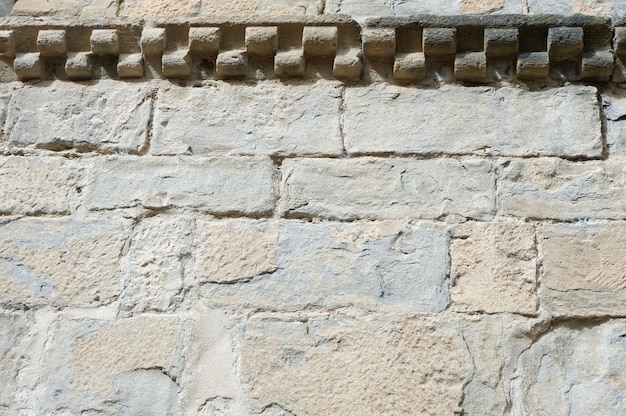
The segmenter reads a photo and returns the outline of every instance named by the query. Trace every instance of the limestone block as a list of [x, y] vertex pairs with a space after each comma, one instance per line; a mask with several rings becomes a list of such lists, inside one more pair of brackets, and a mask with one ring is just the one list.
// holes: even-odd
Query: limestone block
[[173, 78], [184, 79], [189, 77], [191, 69], [191, 58], [188, 50], [175, 50], [173, 51], [167, 51], [163, 53], [162, 60], [162, 69], [163, 75], [167, 78]]
[[[238, 157], [209, 158], [139, 157], [124, 156], [120, 157], [101, 158], [95, 164], [94, 179], [86, 191], [85, 202], [88, 209], [101, 210], [139, 206], [151, 209], [161, 209], [171, 207], [180, 207], [193, 208], [212, 213], [237, 213], [241, 215], [262, 215], [272, 211], [274, 206], [273, 164], [269, 158]], [[116, 172], [116, 176], [111, 176], [109, 172]]]
[[0, 226], [0, 289], [0, 304], [7, 306], [20, 306], [53, 305], [59, 307], [71, 306], [80, 307], [105, 305], [118, 298], [121, 288], [119, 254], [127, 238], [125, 231], [130, 224], [110, 218], [102, 218], [82, 220], [59, 218], [32, 218], [19, 220]]
[[192, 252], [194, 222], [194, 218], [187, 215], [161, 215], [143, 220], [134, 229], [129, 241], [129, 248], [122, 260], [123, 270], [123, 288], [120, 298], [120, 308], [123, 313], [156, 312], [173, 311], [182, 301], [185, 286], [184, 281], [190, 277], [185, 271], [191, 268], [186, 263]]
[[258, 55], [273, 55], [278, 48], [278, 30], [277, 26], [270, 26], [266, 27], [246, 27], [245, 32], [245, 42], [247, 53]]
[[120, 54], [117, 66], [118, 76], [122, 78], [138, 78], [143, 77], [144, 73], [143, 62], [143, 57], [141, 53], [135, 53], [133, 54]]
[[388, 16], [394, 14], [394, 9], [399, 7], [401, 5], [396, 5], [392, 6], [391, 2], [384, 0], [326, 0], [325, 5], [324, 14], [346, 14], [352, 16]]
[[182, 328], [178, 317], [164, 315], [145, 315], [140, 317], [110, 322], [92, 319], [57, 319], [48, 331], [50, 335], [42, 359], [41, 377], [43, 381], [36, 389], [37, 400], [34, 411], [39, 414], [53, 414], [63, 412], [75, 414], [94, 412], [110, 415], [119, 414], [147, 414], [161, 416], [176, 413], [175, 403], [178, 387], [175, 381], [180, 374], [179, 362], [181, 358], [179, 339]]
[[623, 161], [583, 162], [572, 162], [559, 159], [546, 158], [542, 159], [514, 160], [504, 166], [498, 188], [499, 209], [502, 214], [528, 218], [545, 219], [556, 219], [566, 221], [589, 218], [596, 219], [626, 219], [626, 206], [624, 202], [626, 195], [624, 188], [626, 184], [626, 165]]
[[624, 3], [620, 0], [585, 1], [575, 0], [528, 0], [528, 11], [532, 14], [560, 14], [567, 15], [578, 14], [601, 15], [609, 15], [614, 7], [619, 8], [619, 6]]
[[76, 199], [81, 197], [84, 172], [82, 167], [75, 161], [62, 158], [18, 157], [7, 157], [0, 160], [0, 213], [5, 214], [22, 214], [26, 215], [39, 214], [68, 214], [76, 208]]
[[373, 58], [389, 57], [393, 56], [396, 50], [396, 36], [395, 29], [381, 28], [374, 28], [370, 29], [362, 29], [362, 38], [363, 52], [366, 57], [375, 57]]
[[69, 148], [88, 149], [101, 149], [105, 151], [115, 151], [136, 152], [144, 145], [150, 114], [150, 86], [145, 84], [120, 83], [115, 81], [102, 80], [92, 84], [81, 84], [70, 82], [55, 81], [45, 88], [27, 87], [16, 91], [12, 96], [4, 129], [11, 146], [33, 146], [53, 150], [61, 150]]
[[[597, 157], [602, 154], [602, 129], [595, 87], [574, 86], [537, 92], [508, 87], [494, 88], [483, 87], [473, 88], [449, 86], [428, 90], [389, 85], [374, 85], [363, 87], [347, 88], [345, 95], [345, 108], [343, 128], [346, 150], [350, 153], [359, 153], [480, 154], [520, 156], [543, 155]], [[416, 103], [429, 103], [429, 105], [416, 105]]]
[[217, 27], [191, 27], [189, 30], [189, 51], [207, 54], [215, 54], [218, 52], [220, 45], [220, 29]]
[[218, 83], [213, 87], [188, 89], [173, 86], [168, 90], [161, 89], [158, 94], [154, 117], [154, 129], [151, 144], [151, 154], [173, 154], [190, 153], [195, 154], [326, 155], [338, 155], [342, 153], [339, 119], [341, 100], [340, 86], [337, 82], [320, 81], [314, 84], [291, 84], [287, 86], [274, 82], [260, 82], [250, 85]]
[[626, 152], [626, 122], [626, 92], [621, 88], [616, 85], [611, 88], [607, 88], [602, 95], [602, 103], [603, 113], [606, 119], [606, 140], [609, 154], [613, 156], [623, 156]]
[[119, 55], [119, 43], [117, 31], [116, 29], [97, 29], [92, 31], [90, 38], [91, 50], [94, 55]]
[[29, 324], [23, 313], [16, 313], [2, 312], [0, 315], [0, 328], [2, 328], [2, 337], [0, 337], [0, 411], [6, 411], [11, 408], [11, 402], [14, 395], [17, 376], [24, 358], [20, 352], [21, 342], [27, 332]]
[[140, 41], [142, 53], [146, 56], [151, 56], [158, 55], [162, 54], [165, 49], [167, 45], [167, 41], [166, 30], [163, 28], [144, 28], [142, 32]]
[[551, 330], [544, 334], [525, 351], [517, 361], [516, 366], [517, 370], [511, 384], [511, 414], [519, 415], [540, 414], [567, 414], [578, 415], [597, 414], [617, 416], [626, 412], [626, 404], [623, 399], [623, 392], [626, 385], [626, 378], [623, 371], [626, 360], [623, 335], [626, 331], [626, 322], [622, 318], [607, 322], [597, 321], [586, 322], [568, 321], [554, 325]]
[[539, 294], [542, 307], [552, 315], [561, 316], [613, 316], [626, 314], [626, 249], [624, 244], [626, 229], [622, 223], [588, 224], [544, 224], [540, 230], [539, 238], [542, 260], [541, 284]]
[[456, 54], [454, 65], [454, 75], [456, 79], [475, 80], [485, 80], [487, 73], [487, 58], [484, 52], [466, 52], [462, 53]]
[[626, 27], [614, 27], [614, 43], [615, 53], [620, 56], [626, 56]]
[[303, 52], [301, 49], [293, 49], [295, 50], [281, 51], [276, 54], [274, 60], [274, 71], [277, 77], [299, 77], [304, 75], [305, 67], [305, 60]]
[[550, 58], [548, 52], [524, 52], [519, 54], [517, 64], [517, 77], [522, 80], [545, 79], [548, 77], [549, 73]]
[[456, 28], [425, 28], [422, 35], [423, 51], [426, 55], [453, 55], [456, 51]]
[[591, 80], [608, 81], [614, 69], [614, 57], [612, 53], [608, 51], [597, 51], [593, 52], [583, 53], [582, 57], [580, 73], [581, 78], [587, 80]]
[[43, 68], [39, 53], [26, 53], [24, 54], [18, 54], [14, 60], [13, 67], [18, 79], [22, 81], [42, 78]]
[[519, 30], [516, 28], [512, 29], [492, 28], [486, 28], [484, 31], [484, 50], [488, 57], [516, 56], [519, 48]]
[[337, 48], [338, 34], [337, 27], [333, 26], [307, 26], [303, 28], [302, 42], [303, 50], [305, 55], [320, 56], [331, 56], [335, 54]]
[[561, 58], [569, 57], [576, 58], [583, 50], [583, 27], [554, 27], [548, 29], [548, 36], [547, 40], [548, 48], [548, 52], [551, 56]]
[[216, 62], [216, 73], [219, 78], [231, 78], [246, 77], [248, 70], [248, 61], [247, 52], [243, 50], [234, 50], [230, 51], [223, 51], [218, 54]]
[[420, 218], [434, 219], [453, 214], [471, 218], [486, 219], [493, 217], [495, 198], [493, 165], [490, 161], [475, 159], [456, 160], [452, 159], [437, 159], [423, 160], [364, 157], [349, 159], [287, 159], [282, 166], [282, 177], [280, 209], [288, 217], [315, 217], [341, 219], [387, 219]]
[[92, 65], [90, 57], [90, 53], [84, 52], [69, 52], [67, 58], [65, 65], [65, 71], [67, 75], [71, 79], [90, 79], [92, 76]]
[[425, 76], [425, 55], [420, 52], [415, 52], [413, 53], [400, 53], [395, 55], [393, 71], [394, 78], [401, 81], [417, 81], [423, 79]]
[[386, 318], [377, 315], [360, 318], [337, 315], [331, 316], [278, 317], [260, 315], [250, 320], [246, 326], [241, 363], [242, 378], [249, 395], [254, 399], [250, 414], [256, 414], [269, 407], [277, 414], [285, 414], [287, 408], [291, 414], [364, 415], [395, 415], [410, 414], [433, 415], [452, 415], [461, 400], [464, 380], [469, 376], [466, 364], [470, 358], [460, 333], [440, 325], [431, 318], [400, 319]]
[[345, 224], [335, 223], [313, 224], [292, 221], [276, 223], [230, 221], [225, 224], [208, 224], [201, 238], [206, 249], [201, 250], [204, 255], [200, 264], [202, 268], [197, 274], [200, 281], [210, 283], [202, 286], [202, 297], [208, 306], [229, 308], [240, 306], [256, 309], [293, 311], [313, 307], [332, 309], [353, 306], [369, 309], [387, 308], [397, 312], [441, 312], [449, 303], [447, 275], [448, 271], [448, 255], [446, 229], [440, 226], [429, 224], [409, 224], [398, 221]]
[[65, 56], [67, 49], [66, 40], [65, 36], [66, 36], [65, 30], [39, 30], [37, 37], [37, 46], [41, 56], [48, 57], [60, 57]]
[[535, 236], [533, 227], [529, 224], [514, 222], [502, 223], [465, 223], [454, 228], [451, 246], [451, 296], [454, 310], [459, 311], [495, 313], [507, 312], [525, 314], [532, 314], [536, 312], [538, 304], [535, 294], [536, 288], [536, 257]]
[[347, 50], [338, 52], [333, 63], [333, 76], [338, 79], [343, 79], [352, 80], [360, 78], [362, 72], [363, 66], [361, 58], [361, 50], [356, 48], [352, 48]]
[[15, 51], [14, 35], [12, 30], [2, 30], [0, 33], [0, 54], [7, 55], [13, 55]]
[[125, 0], [121, 5], [121, 9], [119, 13], [120, 17], [130, 17], [151, 18], [181, 16], [194, 16], [199, 14], [201, 10], [201, 0]]

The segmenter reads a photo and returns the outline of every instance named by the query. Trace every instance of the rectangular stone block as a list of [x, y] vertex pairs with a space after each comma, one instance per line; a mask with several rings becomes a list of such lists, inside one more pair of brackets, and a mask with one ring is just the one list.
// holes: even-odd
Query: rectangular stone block
[[274, 207], [274, 167], [270, 158], [236, 157], [209, 158], [203, 157], [134, 157], [129, 156], [102, 158], [95, 162], [93, 181], [86, 190], [85, 203], [89, 210], [104, 210], [140, 206], [153, 209], [176, 207], [194, 208], [207, 212], [220, 214], [235, 213], [243, 215], [258, 215], [270, 213]]
[[156, 154], [216, 154], [339, 155], [343, 151], [339, 123], [341, 99], [340, 83], [321, 81], [312, 85], [296, 84], [284, 85], [272, 82], [260, 82], [254, 85], [234, 84], [219, 82], [213, 87], [191, 89], [174, 87], [159, 92], [155, 111], [154, 134], [151, 144], [151, 153]]
[[618, 160], [575, 162], [552, 158], [541, 158], [539, 159], [515, 160], [504, 162], [501, 177], [498, 182], [499, 213], [524, 218], [553, 219], [568, 221], [590, 218], [595, 219], [626, 219], [626, 162]]
[[0, 214], [22, 214], [26, 215], [41, 214], [67, 214], [74, 210], [79, 203], [85, 178], [85, 173], [81, 164], [74, 160], [52, 157], [2, 157], [0, 161]]
[[454, 227], [451, 245], [451, 296], [454, 310], [472, 312], [500, 313], [505, 312], [525, 314], [532, 314], [536, 312], [538, 304], [536, 296], [536, 274], [537, 252], [535, 244], [535, 233], [532, 225], [520, 222], [507, 221], [502, 223], [492, 223], [468, 222]]
[[539, 296], [542, 307], [554, 316], [613, 316], [626, 314], [626, 226], [621, 223], [596, 223], [580, 224], [544, 224], [540, 230], [538, 237], [542, 267]]
[[0, 332], [3, 334], [0, 337], [0, 413], [8, 414], [8, 412], [11, 407], [12, 399], [15, 393], [16, 377], [23, 361], [25, 357], [21, 352], [20, 344], [28, 331], [29, 323], [24, 313], [16, 313], [2, 312], [0, 315]]
[[81, 220], [61, 218], [25, 218], [0, 226], [0, 305], [7, 307], [29, 307], [45, 305], [83, 307], [99, 306], [108, 304], [118, 298], [121, 288], [121, 271], [119, 261], [120, 252], [128, 236], [126, 233], [130, 227], [130, 223], [121, 219], [99, 218]]
[[101, 80], [96, 83], [87, 85], [73, 82], [56, 81], [45, 87], [37, 86], [25, 87], [14, 92], [10, 102], [4, 133], [7, 137], [10, 146], [32, 146], [52, 150], [62, 150], [75, 147], [80, 150], [101, 150], [107, 152], [119, 151], [124, 152], [138, 152], [145, 144], [150, 112], [150, 85], [143, 83], [120, 83], [116, 81]]
[[342, 219], [389, 219], [418, 218], [435, 219], [453, 215], [471, 218], [486, 219], [493, 217], [495, 205], [495, 181], [492, 161], [477, 159], [434, 159], [426, 160], [404, 159], [390, 159], [367, 157], [352, 159], [295, 159], [285, 160], [282, 166], [282, 177], [280, 209], [287, 217], [316, 217]]
[[602, 132], [596, 87], [574, 86], [537, 92], [505, 87], [501, 88], [448, 86], [437, 89], [420, 89], [389, 85], [374, 85], [365, 87], [347, 88], [345, 96], [344, 132], [347, 152], [361, 154], [366, 153], [465, 154], [523, 156], [599, 157], [602, 153]]
[[285, 221], [275, 222], [230, 220], [217, 222], [201, 222], [195, 274], [202, 285], [202, 297], [209, 307], [247, 307], [256, 309], [293, 311], [313, 307], [332, 309], [357, 305], [369, 309], [391, 308], [395, 311], [420, 312], [441, 312], [448, 304], [448, 249], [446, 228], [438, 225], [421, 223], [412, 225], [401, 221], [345, 224], [335, 223], [311, 224], [298, 221]]

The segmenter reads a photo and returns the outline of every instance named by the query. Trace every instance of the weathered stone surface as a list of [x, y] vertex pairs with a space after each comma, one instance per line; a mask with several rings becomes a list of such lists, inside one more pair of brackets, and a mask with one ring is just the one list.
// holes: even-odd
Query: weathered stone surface
[[611, 156], [616, 155], [622, 156], [626, 154], [626, 92], [621, 87], [615, 86], [608, 89], [602, 94], [603, 108], [603, 112], [606, 119], [606, 139], [608, 152]]
[[0, 227], [0, 304], [6, 307], [25, 305], [86, 306], [96, 306], [105, 305], [117, 298], [121, 289], [119, 256], [127, 236], [125, 230], [129, 224], [119, 219], [99, 218], [86, 220], [49, 218], [28, 218], [14, 221]]
[[[578, 13], [582, 14], [597, 15], [606, 15], [611, 13], [613, 8], [613, 2], [605, 0], [587, 1], [589, 0], [528, 0], [528, 12], [534, 14], [560, 14], [569, 15]], [[619, 0], [615, 1], [619, 4]]]
[[127, 17], [149, 17], [186, 16], [192, 16], [197, 15], [200, 11], [202, 0], [171, 0], [165, 1], [143, 0], [124, 0], [121, 4], [120, 16]]
[[534, 230], [531, 225], [517, 222], [505, 222], [503, 223], [466, 223], [454, 228], [451, 246], [451, 296], [454, 309], [460, 311], [495, 313], [506, 312], [531, 314], [537, 311], [536, 286], [536, 259], [537, 255]]
[[13, 93], [8, 111], [4, 134], [8, 137], [9, 145], [18, 146], [33, 145], [37, 147], [54, 150], [77, 148], [81, 150], [99, 149], [107, 151], [137, 152], [144, 146], [150, 117], [150, 87], [144, 83], [121, 83], [114, 81], [101, 81], [93, 85], [56, 81], [45, 87], [37, 85], [21, 88]]
[[35, 392], [37, 399], [34, 412], [38, 414], [78, 414], [90, 412], [106, 415], [134, 415], [138, 414], [167, 415], [174, 413], [178, 387], [175, 380], [179, 376], [181, 352], [179, 342], [181, 324], [177, 316], [145, 315], [141, 317], [110, 322], [88, 319], [71, 320], [58, 319], [51, 325], [47, 347], [42, 357], [41, 383]]
[[327, 0], [325, 12], [348, 14], [357, 18], [361, 16], [402, 15], [430, 14], [441, 15], [454, 15], [464, 13], [480, 14], [501, 13], [523, 13], [522, 0], [442, 0], [438, 1], [422, 0], [403, 0], [399, 1], [387, 0]]
[[200, 262], [199, 281], [211, 283], [203, 285], [202, 297], [208, 304], [227, 307], [240, 306], [273, 310], [296, 310], [310, 307], [333, 308], [357, 305], [366, 308], [394, 308], [399, 311], [420, 312], [438, 312], [444, 309], [449, 301], [447, 276], [448, 272], [448, 255], [446, 229], [440, 226], [426, 223], [413, 225], [398, 221], [344, 224], [333, 223], [311, 224], [294, 221], [271, 222], [229, 221], [225, 223], [209, 223], [201, 239], [209, 249]]
[[151, 154], [220, 154], [339, 155], [342, 151], [339, 118], [341, 99], [340, 83], [322, 81], [311, 85], [287, 85], [271, 82], [260, 82], [254, 85], [218, 83], [211, 87], [188, 89], [173, 86], [159, 92], [155, 113], [155, 128], [151, 146]]
[[202, 5], [202, 15], [217, 15], [226, 16], [239, 15], [260, 14], [283, 15], [316, 15], [321, 13], [324, 2], [320, 0], [239, 0], [226, 2], [219, 0], [203, 0]]
[[412, 159], [388, 159], [367, 157], [352, 159], [291, 159], [283, 162], [280, 210], [289, 216], [314, 217], [345, 219], [365, 219], [438, 218], [453, 214], [472, 218], [489, 219], [494, 213], [494, 176], [492, 163], [486, 160], [474, 159], [459, 160], [447, 159], [416, 160]]
[[27, 331], [28, 324], [26, 318], [23, 314], [13, 313], [0, 313], [0, 413], [7, 414], [10, 408], [12, 399], [14, 393], [17, 376], [23, 356], [20, 352], [20, 342]]
[[599, 414], [611, 416], [623, 415], [626, 411], [626, 404], [623, 399], [626, 380], [623, 369], [626, 364], [626, 349], [624, 338], [626, 331], [626, 322], [621, 319], [608, 322], [588, 322], [568, 321], [557, 324], [548, 332], [540, 337], [517, 361], [517, 370], [511, 385], [512, 415], [558, 415], [563, 414], [578, 415]]
[[420, 89], [389, 85], [374, 86], [346, 89], [346, 111], [344, 117], [344, 126], [346, 149], [349, 153], [408, 153], [431, 154], [445, 153], [460, 154], [482, 154], [520, 156], [541, 155], [597, 157], [602, 154], [602, 131], [595, 87], [576, 86], [537, 92], [530, 92], [515, 88], [462, 87], [452, 86], [435, 89]]
[[42, 157], [5, 157], [0, 160], [0, 214], [66, 214], [75, 209], [80, 200], [84, 183], [84, 169], [78, 162], [62, 158]]
[[264, 408], [273, 407], [276, 414], [389, 415], [417, 414], [424, 415], [452, 415], [462, 397], [463, 384], [470, 370], [467, 365], [469, 357], [461, 335], [451, 328], [440, 325], [435, 318], [408, 319], [374, 316], [356, 318], [336, 315], [326, 315], [299, 317], [282, 317], [257, 315], [247, 323], [241, 361], [243, 380], [253, 401], [253, 413], [260, 413]]
[[553, 315], [564, 316], [626, 315], [626, 228], [622, 223], [582, 224], [571, 225], [565, 224], [543, 225], [539, 237], [539, 244], [541, 251], [541, 275], [539, 295], [542, 307]]
[[17, 0], [12, 10], [12, 15], [25, 16], [47, 16], [47, 15], [64, 18], [75, 17], [90, 19], [107, 17], [109, 18], [116, 17], [119, 3], [115, 0], [94, 0], [87, 2], [79, 0]]
[[541, 159], [513, 160], [504, 163], [501, 178], [498, 182], [499, 211], [503, 214], [529, 218], [546, 219], [555, 219], [567, 221], [584, 218], [596, 218], [619, 219], [626, 218], [626, 207], [624, 203], [626, 199], [626, 164], [618, 160], [598, 162], [594, 161], [584, 162], [571, 162], [560, 159], [543, 158]]
[[[161, 209], [171, 207], [188, 207], [214, 213], [238, 213], [246, 215], [261, 215], [274, 209], [274, 187], [273, 182], [274, 168], [269, 158], [239, 157], [207, 158], [173, 157], [169, 158], [135, 157], [111, 157], [99, 159], [96, 163], [92, 182], [86, 191], [85, 203], [90, 210], [98, 210], [140, 206], [153, 209]], [[115, 171], [114, 177], [108, 174]]]

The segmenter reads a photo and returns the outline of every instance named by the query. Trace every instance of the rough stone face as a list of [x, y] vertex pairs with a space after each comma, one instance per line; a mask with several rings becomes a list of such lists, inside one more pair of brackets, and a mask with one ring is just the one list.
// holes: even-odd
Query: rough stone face
[[22, 214], [26, 215], [39, 214], [67, 214], [75, 209], [80, 202], [84, 180], [84, 169], [78, 162], [62, 158], [40, 157], [7, 157], [0, 160], [0, 214]]
[[595, 88], [584, 86], [569, 87], [538, 92], [531, 92], [513, 88], [459, 87], [453, 86], [436, 89], [419, 89], [388, 85], [375, 85], [361, 88], [348, 88], [346, 92], [346, 111], [344, 117], [344, 129], [346, 140], [346, 150], [350, 153], [486, 154], [493, 155], [524, 156], [539, 155], [572, 157], [576, 156], [593, 157], [600, 156], [602, 152], [600, 117]]
[[283, 85], [271, 82], [261, 82], [254, 85], [219, 83], [214, 86], [194, 89], [174, 87], [159, 92], [155, 114], [155, 131], [151, 146], [151, 154], [270, 154], [289, 155], [294, 154], [339, 155], [343, 152], [339, 124], [340, 92], [339, 83], [321, 82], [312, 85]]
[[[432, 224], [409, 224], [398, 221], [347, 224], [327, 223], [314, 225], [295, 221], [268, 223], [230, 221], [226, 223], [209, 224], [201, 239], [209, 249], [200, 263], [202, 267], [199, 280], [211, 283], [203, 285], [202, 297], [208, 304], [229, 307], [236, 305], [273, 310], [295, 310], [311, 307], [333, 308], [352, 306], [367, 308], [394, 308], [398, 311], [421, 312], [437, 312], [444, 309], [449, 301], [447, 276], [448, 270], [447, 238], [445, 228]], [[236, 253], [230, 253], [237, 241], [241, 247]]]
[[[185, 157], [151, 158], [118, 157], [98, 159], [93, 174], [93, 181], [86, 191], [85, 203], [90, 210], [102, 210], [138, 206], [154, 209], [161, 209], [171, 207], [187, 207], [215, 213], [263, 214], [273, 209], [274, 205], [273, 165], [269, 158], [251, 158], [247, 157], [235, 158], [195, 158]], [[109, 172], [115, 172], [115, 176], [110, 176]]]
[[84, 150], [98, 149], [104, 151], [138, 152], [145, 144], [150, 114], [150, 89], [146, 83], [123, 83], [102, 80], [93, 85], [85, 85], [69, 82], [56, 81], [45, 87], [37, 86], [25, 87], [17, 90], [13, 93], [10, 103], [4, 132], [11, 146], [24, 146], [33, 145], [39, 148], [54, 150], [73, 148]]
[[451, 245], [451, 276], [452, 286], [450, 290], [454, 309], [462, 311], [495, 313], [504, 312], [531, 314], [537, 311], [536, 286], [536, 252], [534, 230], [531, 225], [513, 222], [503, 223], [467, 223], [455, 228]]
[[463, 160], [445, 159], [418, 160], [410, 159], [387, 159], [366, 157], [351, 159], [288, 159], [282, 164], [281, 209], [287, 216], [315, 217], [345, 219], [361, 218], [365, 219], [438, 218], [455, 214], [465, 217], [487, 219], [493, 215], [495, 186], [492, 163], [486, 160], [470, 159]]
[[626, 212], [624, 202], [626, 195], [624, 190], [626, 182], [625, 163], [618, 160], [599, 162], [571, 162], [560, 159], [542, 158], [539, 159], [515, 160], [504, 162], [501, 178], [498, 182], [499, 213], [521, 217], [544, 219], [555, 219], [567, 221], [589, 218], [626, 219]]
[[353, 415], [379, 414], [392, 415], [410, 414], [433, 415], [451, 415], [461, 399], [463, 386], [469, 370], [465, 366], [469, 357], [460, 334], [449, 328], [442, 327], [432, 318], [404, 319], [315, 315], [299, 319], [286, 317], [279, 320], [274, 317], [259, 315], [247, 324], [242, 352], [242, 365], [243, 379], [251, 397], [256, 402], [253, 408], [255, 414], [265, 407], [273, 406], [274, 414], [310, 415], [314, 414]]
[[117, 298], [121, 289], [120, 276], [119, 256], [126, 239], [125, 228], [128, 224], [118, 219], [100, 218], [85, 220], [47, 218], [28, 218], [14, 221], [0, 227], [0, 304], [6, 307], [23, 305], [88, 306], [96, 306], [105, 305]]
[[0, 338], [0, 380], [3, 380], [0, 384], [0, 412], [7, 414], [11, 404], [11, 400], [14, 393], [16, 379], [21, 362], [23, 358], [20, 353], [20, 342], [27, 331], [27, 321], [24, 316], [16, 313], [0, 313], [0, 331], [2, 335]]
[[539, 238], [542, 268], [539, 296], [543, 308], [553, 315], [566, 316], [626, 315], [626, 249], [624, 244], [626, 229], [623, 224], [581, 224], [565, 224], [543, 225]]

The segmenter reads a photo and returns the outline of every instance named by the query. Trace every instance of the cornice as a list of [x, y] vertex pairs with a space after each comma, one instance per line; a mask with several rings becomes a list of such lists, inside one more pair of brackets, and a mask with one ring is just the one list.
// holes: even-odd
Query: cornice
[[117, 79], [270, 79], [327, 78], [345, 81], [378, 80], [401, 83], [421, 83], [433, 80], [491, 83], [504, 80], [618, 82], [626, 82], [626, 21], [594, 16], [521, 15], [376, 17], [358, 23], [346, 16], [327, 16], [276, 17], [252, 16], [237, 18], [194, 18], [190, 19], [70, 21], [16, 17], [0, 19], [0, 81], [47, 79], [79, 80], [108, 78]]

